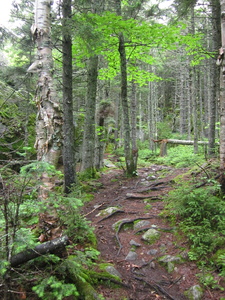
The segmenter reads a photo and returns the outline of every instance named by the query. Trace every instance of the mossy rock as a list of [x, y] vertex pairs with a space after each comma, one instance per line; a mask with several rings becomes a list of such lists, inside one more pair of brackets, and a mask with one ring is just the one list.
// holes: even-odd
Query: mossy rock
[[168, 272], [170, 273], [174, 271], [175, 267], [175, 266], [177, 263], [181, 263], [182, 261], [181, 257], [168, 255], [165, 255], [163, 256], [158, 259], [159, 263], [160, 263], [165, 266]]
[[109, 207], [99, 212], [96, 216], [96, 217], [101, 216], [106, 216], [111, 214], [119, 210], [118, 207]]
[[153, 228], [151, 228], [147, 230], [142, 236], [142, 240], [146, 241], [147, 243], [152, 244], [160, 238], [160, 234], [159, 231]]
[[191, 288], [184, 292], [184, 295], [190, 300], [201, 300], [203, 295], [203, 290], [200, 285], [195, 285], [191, 287]]
[[[109, 277], [109, 279], [111, 278], [115, 278], [116, 280], [121, 281], [121, 277], [122, 277], [121, 275], [115, 268], [112, 264], [101, 264], [97, 266], [99, 267], [99, 269], [105, 273], [106, 271], [106, 277]], [[102, 272], [101, 275], [103, 276]]]

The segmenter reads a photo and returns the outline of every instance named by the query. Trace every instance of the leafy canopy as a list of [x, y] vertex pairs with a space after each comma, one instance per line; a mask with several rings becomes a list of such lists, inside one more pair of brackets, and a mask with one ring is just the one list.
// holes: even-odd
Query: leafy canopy
[[119, 74], [120, 70], [120, 60], [118, 50], [119, 40], [118, 38], [120, 33], [123, 33], [125, 40], [126, 54], [127, 58], [128, 80], [131, 81], [133, 80], [141, 86], [146, 84], [150, 81], [160, 80], [161, 78], [149, 71], [149, 65], [160, 65], [161, 61], [160, 57], [168, 50], [175, 50], [179, 47], [183, 47], [184, 51], [193, 55], [203, 56], [200, 51], [196, 51], [199, 47], [201, 35], [197, 34], [193, 35], [189, 34], [185, 34], [185, 25], [180, 23], [175, 25], [167, 25], [159, 23], [150, 23], [146, 21], [141, 21], [133, 19], [122, 20], [122, 17], [107, 11], [103, 15], [93, 14], [92, 13], [75, 15], [73, 19], [75, 23], [76, 33], [73, 40], [73, 54], [76, 59], [76, 63], [78, 67], [84, 67], [86, 59], [93, 55], [100, 55], [106, 60], [106, 67], [100, 69], [99, 74], [100, 79], [108, 79], [113, 78]]

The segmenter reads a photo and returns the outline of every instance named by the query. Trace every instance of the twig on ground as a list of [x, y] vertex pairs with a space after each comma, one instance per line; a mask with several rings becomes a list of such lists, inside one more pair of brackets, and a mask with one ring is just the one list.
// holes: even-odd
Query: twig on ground
[[103, 206], [105, 204], [103, 201], [103, 203], [97, 206], [92, 210], [88, 213], [83, 216], [85, 217], [89, 215], [95, 211], [96, 210]]

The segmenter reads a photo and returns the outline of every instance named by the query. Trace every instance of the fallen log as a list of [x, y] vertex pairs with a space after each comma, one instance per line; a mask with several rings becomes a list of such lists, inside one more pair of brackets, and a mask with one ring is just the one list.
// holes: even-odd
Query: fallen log
[[24, 251], [19, 253], [12, 257], [10, 262], [11, 266], [11, 267], [15, 267], [28, 261], [48, 253], [52, 253], [58, 249], [62, 247], [64, 247], [69, 244], [69, 238], [66, 236], [62, 236], [62, 237], [54, 239], [36, 246], [34, 249], [28, 249]]
[[[167, 154], [167, 150], [166, 147], [167, 143], [177, 144], [186, 145], [194, 145], [194, 141], [192, 140], [185, 140], [169, 139], [162, 139], [158, 140], [153, 140], [153, 142], [158, 143], [160, 143], [160, 156], [165, 156]], [[197, 144], [200, 145], [208, 145], [208, 141], [197, 141]], [[216, 145], [219, 145], [219, 143], [216, 143]]]

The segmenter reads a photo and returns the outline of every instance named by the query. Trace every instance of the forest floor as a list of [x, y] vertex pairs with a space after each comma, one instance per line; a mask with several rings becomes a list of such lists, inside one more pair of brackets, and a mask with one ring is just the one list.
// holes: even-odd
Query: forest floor
[[[152, 165], [149, 167], [138, 169], [138, 176], [133, 178], [126, 178], [122, 170], [111, 168], [106, 172], [104, 172], [98, 181], [101, 185], [94, 194], [94, 199], [85, 205], [83, 213], [91, 223], [95, 230], [98, 242], [98, 249], [101, 253], [100, 257], [104, 261], [112, 264], [119, 273], [121, 280], [121, 285], [116, 287], [101, 285], [97, 291], [103, 295], [106, 300], [121, 300], [125, 299], [134, 300], [170, 299], [179, 300], [185, 300], [184, 292], [193, 286], [199, 284], [198, 275], [200, 271], [196, 263], [188, 259], [188, 241], [177, 229], [173, 230], [172, 226], [165, 214], [161, 214], [166, 203], [161, 198], [166, 196], [171, 189], [175, 188], [176, 184], [174, 178], [187, 172], [187, 169], [176, 169], [168, 166]], [[160, 238], [151, 245], [142, 240], [142, 236], [147, 228], [155, 228], [160, 230]], [[159, 263], [159, 258], [166, 255], [173, 257], [183, 257], [182, 262], [176, 263], [174, 268], [168, 272], [167, 268]], [[225, 296], [225, 292], [215, 289], [204, 288], [204, 294], [201, 300], [218, 300]], [[136, 229], [132, 226], [124, 226], [129, 224], [134, 225], [137, 219], [151, 222], [145, 223], [144, 228]], [[106, 216], [101, 215], [101, 212], [108, 207], [117, 207], [117, 210]], [[121, 219], [123, 223], [115, 229], [111, 226]], [[225, 287], [225, 282], [220, 282], [221, 286]], [[131, 250], [134, 255], [130, 257]], [[131, 245], [136, 242], [136, 246]]]

